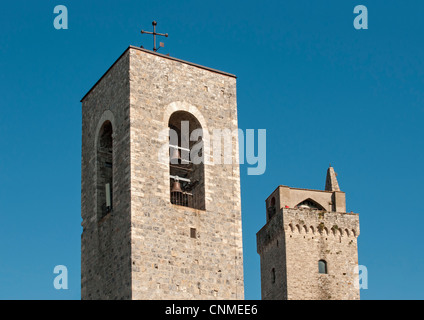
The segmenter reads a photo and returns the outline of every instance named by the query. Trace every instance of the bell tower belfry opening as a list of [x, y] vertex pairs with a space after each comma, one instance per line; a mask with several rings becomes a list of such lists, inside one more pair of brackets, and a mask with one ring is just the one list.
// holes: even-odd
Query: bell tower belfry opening
[[[170, 174], [171, 196], [171, 203], [174, 204], [200, 210], [205, 210], [205, 189], [204, 166], [204, 159], [202, 147], [202, 142], [203, 130], [197, 119], [190, 113], [183, 111], [177, 111], [171, 115], [169, 122], [170, 136]], [[199, 137], [197, 141], [190, 141], [190, 138], [197, 129]], [[198, 152], [194, 153], [196, 146], [198, 146]]]
[[97, 211], [98, 219], [102, 218], [112, 211], [113, 176], [112, 172], [113, 168], [113, 137], [112, 139], [113, 129], [110, 121], [106, 121], [102, 126], [99, 133], [99, 137], [97, 143]]
[[206, 158], [204, 136], [215, 128], [237, 130], [236, 76], [230, 74], [181, 60], [141, 48], [130, 46], [116, 61], [82, 99], [82, 172], [81, 210], [83, 231], [81, 241], [81, 299], [244, 299], [243, 260], [239, 164], [237, 160], [238, 141], [233, 145], [233, 163], [215, 165]]

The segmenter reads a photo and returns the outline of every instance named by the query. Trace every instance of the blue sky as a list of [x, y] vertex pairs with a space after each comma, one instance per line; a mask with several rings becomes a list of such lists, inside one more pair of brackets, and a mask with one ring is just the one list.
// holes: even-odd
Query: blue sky
[[[327, 164], [332, 163], [338, 173], [340, 187], [346, 192], [348, 210], [360, 213], [359, 263], [368, 267], [370, 289], [361, 291], [362, 299], [424, 299], [424, 264], [422, 230], [424, 223], [424, 211], [420, 204], [422, 198], [424, 174], [422, 163], [424, 159], [422, 122], [424, 118], [424, 26], [422, 1], [358, 0], [184, 1], [17, 1], [3, 3], [0, 13], [0, 182], [0, 299], [80, 299], [80, 224], [81, 98], [129, 45], [151, 47], [151, 37], [139, 35], [141, 29], [150, 29], [152, 20], [158, 21], [158, 31], [170, 33], [161, 52], [178, 58], [236, 74], [238, 78], [238, 112], [240, 129], [267, 129], [267, 170], [263, 176], [247, 176], [246, 166], [241, 167], [243, 229], [245, 274], [245, 294], [247, 299], [260, 299], [260, 274], [255, 235], [265, 222], [264, 200], [280, 184], [304, 188], [323, 189]], [[66, 264], [69, 271], [69, 291], [58, 291], [53, 288], [53, 267]], [[69, 30], [55, 30], [53, 8], [61, 3], [69, 9]], [[366, 5], [369, 12], [369, 30], [355, 30], [353, 8], [360, 4]]]

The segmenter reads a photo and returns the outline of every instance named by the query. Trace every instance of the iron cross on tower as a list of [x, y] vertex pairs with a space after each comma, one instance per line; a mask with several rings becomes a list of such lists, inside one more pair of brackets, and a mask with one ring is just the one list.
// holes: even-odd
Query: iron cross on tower
[[160, 47], [164, 47], [164, 43], [160, 42], [159, 47], [159, 48], [157, 48], [156, 47], [156, 36], [161, 36], [168, 37], [168, 36], [167, 32], [166, 34], [156, 33], [156, 28], [157, 22], [155, 21], [152, 22], [153, 28], [153, 32], [149, 32], [147, 31], [141, 30], [141, 34], [152, 34], [153, 36], [153, 51], [156, 53]]

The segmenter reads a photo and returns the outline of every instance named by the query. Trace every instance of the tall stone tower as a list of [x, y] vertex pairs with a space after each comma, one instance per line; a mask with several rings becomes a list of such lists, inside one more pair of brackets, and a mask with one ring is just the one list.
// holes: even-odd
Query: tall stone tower
[[359, 288], [355, 284], [355, 268], [358, 264], [357, 241], [359, 234], [359, 218], [357, 214], [351, 213], [346, 213], [345, 193], [340, 190], [334, 170], [331, 165], [327, 172], [326, 186], [324, 191], [292, 188], [280, 185], [269, 197], [266, 201], [266, 224], [257, 234], [257, 250], [260, 256], [261, 268], [261, 291], [263, 300], [281, 299], [300, 300], [359, 299]]
[[[237, 137], [233, 137], [232, 152], [232, 164], [218, 164], [217, 156], [208, 154], [209, 142], [205, 137], [215, 129], [235, 130], [237, 126], [236, 79], [233, 75], [139, 48], [130, 46], [82, 99], [82, 224], [81, 291], [82, 299], [244, 299], [240, 187]], [[196, 157], [205, 161], [193, 161]]]

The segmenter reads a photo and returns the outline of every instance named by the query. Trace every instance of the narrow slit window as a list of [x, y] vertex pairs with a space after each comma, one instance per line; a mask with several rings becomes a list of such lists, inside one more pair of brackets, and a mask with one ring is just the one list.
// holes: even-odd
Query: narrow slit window
[[198, 238], [197, 237], [197, 232], [195, 228], [191, 228], [190, 231], [190, 237], [194, 239]]
[[318, 263], [318, 269], [320, 274], [327, 274], [327, 264], [325, 260], [320, 260]]

